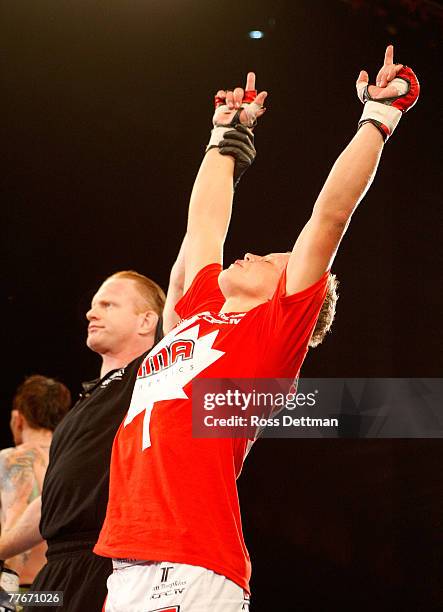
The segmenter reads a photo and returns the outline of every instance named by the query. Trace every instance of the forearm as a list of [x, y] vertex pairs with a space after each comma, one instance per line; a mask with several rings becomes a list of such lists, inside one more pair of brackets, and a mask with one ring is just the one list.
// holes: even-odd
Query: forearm
[[363, 113], [359, 122], [360, 129], [336, 161], [316, 202], [311, 217], [296, 241], [287, 266], [286, 283], [286, 293], [291, 295], [308, 287], [318, 280], [331, 266], [340, 243], [349, 224], [352, 214], [370, 186], [376, 172], [385, 140], [391, 136], [402, 114], [414, 106], [418, 98], [420, 89], [417, 78], [412, 69], [393, 63], [393, 48], [391, 44], [386, 48], [384, 64], [377, 77], [377, 85], [369, 85], [369, 75], [365, 70], [360, 71], [356, 84], [358, 96], [365, 105]]
[[340, 223], [347, 224], [354, 210], [363, 197], [373, 181], [383, 148], [383, 140], [379, 131], [372, 124], [364, 124], [336, 161], [315, 204], [313, 214], [334, 220]]
[[23, 552], [31, 548], [44, 541], [40, 533], [39, 528], [41, 513], [41, 496], [31, 502], [19, 519], [15, 522], [13, 526], [1, 533], [0, 542], [0, 559], [7, 559]]
[[220, 155], [217, 149], [211, 149], [204, 157], [195, 181], [190, 200], [187, 231], [190, 240], [201, 232], [205, 232], [216, 239], [224, 240], [228, 228], [231, 215], [233, 198], [233, 181], [234, 161], [233, 157]]
[[317, 281], [331, 265], [354, 210], [368, 189], [375, 175], [383, 146], [383, 140], [378, 130], [372, 124], [363, 125], [336, 161], [315, 204], [312, 216], [297, 239], [288, 263], [286, 289], [288, 295], [301, 291]]

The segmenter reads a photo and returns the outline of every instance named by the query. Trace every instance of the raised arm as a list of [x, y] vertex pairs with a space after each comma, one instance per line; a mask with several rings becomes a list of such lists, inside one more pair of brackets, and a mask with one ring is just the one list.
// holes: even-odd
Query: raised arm
[[365, 70], [361, 72], [357, 81], [357, 91], [365, 106], [357, 133], [336, 161], [315, 203], [311, 217], [296, 241], [288, 263], [286, 291], [290, 295], [306, 288], [318, 280], [331, 265], [354, 211], [370, 186], [375, 175], [385, 141], [395, 128], [402, 113], [409, 109], [417, 101], [419, 90], [418, 81], [411, 70], [393, 63], [393, 47], [389, 45], [386, 51], [384, 64], [377, 77], [377, 82], [380, 86], [368, 86], [368, 76]]
[[187, 236], [186, 234], [183, 240], [176, 260], [171, 269], [169, 282], [163, 314], [163, 332], [165, 336], [179, 321], [179, 317], [175, 311], [175, 306], [183, 295], [184, 291], [185, 269], [185, 252], [187, 240]]
[[[222, 263], [223, 247], [229, 225], [232, 209], [235, 165], [232, 153], [222, 154], [219, 147], [228, 131], [238, 123], [251, 126], [257, 117], [263, 113], [262, 106], [267, 94], [262, 91], [249, 105], [242, 104], [246, 92], [241, 88], [237, 88], [232, 91], [219, 91], [216, 97], [217, 106], [213, 121], [214, 127], [207, 151], [196, 178], [190, 200], [187, 229], [187, 243], [185, 251], [185, 273], [184, 292], [188, 288], [198, 271], [209, 263]], [[255, 73], [249, 73], [247, 78], [246, 91], [255, 91]]]
[[233, 197], [233, 182], [234, 160], [227, 156], [222, 156], [216, 148], [207, 152], [200, 167], [193, 189], [190, 201], [188, 223], [187, 227], [188, 245], [185, 255], [185, 280], [184, 289], [187, 290], [198, 271], [210, 263], [222, 263], [223, 257], [223, 247], [230, 221]]

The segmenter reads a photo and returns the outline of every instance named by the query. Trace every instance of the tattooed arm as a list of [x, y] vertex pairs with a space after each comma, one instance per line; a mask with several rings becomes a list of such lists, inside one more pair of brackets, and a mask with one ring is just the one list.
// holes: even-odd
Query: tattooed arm
[[7, 530], [11, 528], [26, 509], [30, 502], [40, 495], [38, 483], [35, 476], [34, 468], [34, 464], [36, 460], [36, 452], [34, 448], [28, 449], [12, 448], [1, 451], [0, 456], [0, 489], [1, 509], [2, 513], [1, 518], [2, 529]]
[[41, 504], [40, 492], [41, 486], [41, 473], [45, 468], [45, 457], [35, 448], [24, 447], [6, 449], [0, 452], [0, 488], [1, 520], [0, 559], [8, 559], [21, 553], [21, 559], [13, 559], [16, 563], [8, 565], [25, 564], [28, 560], [28, 550], [43, 541], [39, 531]]

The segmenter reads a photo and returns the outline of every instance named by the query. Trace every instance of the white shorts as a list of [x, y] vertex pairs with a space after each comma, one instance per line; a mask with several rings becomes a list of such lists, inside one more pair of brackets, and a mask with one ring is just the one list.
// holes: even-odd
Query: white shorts
[[208, 569], [197, 566], [167, 562], [148, 562], [122, 559], [113, 561], [114, 570], [107, 582], [108, 594], [103, 612], [249, 612], [249, 595], [239, 586], [227, 578]]

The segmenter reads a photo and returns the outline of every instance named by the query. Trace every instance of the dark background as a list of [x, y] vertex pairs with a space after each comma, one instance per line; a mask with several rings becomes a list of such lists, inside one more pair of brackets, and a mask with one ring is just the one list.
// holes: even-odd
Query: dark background
[[[395, 60], [413, 65], [422, 83], [421, 99], [388, 142], [375, 183], [355, 217], [333, 267], [342, 284], [333, 335], [308, 356], [303, 370], [306, 376], [442, 377], [442, 213], [439, 178], [441, 142], [441, 58], [442, 10], [439, 2], [339, 0], [256, 1], [92, 0], [3, 1], [1, 7], [3, 100], [2, 123], [4, 322], [5, 331], [1, 421], [2, 445], [9, 445], [8, 420], [13, 391], [26, 374], [39, 373], [58, 377], [78, 394], [80, 380], [96, 377], [100, 360], [85, 348], [85, 313], [91, 297], [104, 278], [116, 270], [132, 268], [155, 278], [166, 290], [169, 271], [184, 232], [188, 197], [209, 134], [213, 92], [242, 83], [247, 70], [256, 70], [258, 88], [269, 90], [268, 111], [256, 131], [257, 160], [238, 189], [226, 256], [227, 263], [249, 251], [259, 253], [289, 249], [306, 220], [333, 161], [352, 136], [362, 109], [353, 87], [360, 68], [375, 78], [388, 42], [395, 45]], [[253, 610], [401, 609], [424, 610], [441, 609], [442, 519], [441, 441], [435, 440], [262, 440], [248, 459], [239, 485], [247, 541], [253, 560]], [[262, 40], [250, 40], [246, 34], [254, 28], [266, 32]]]

